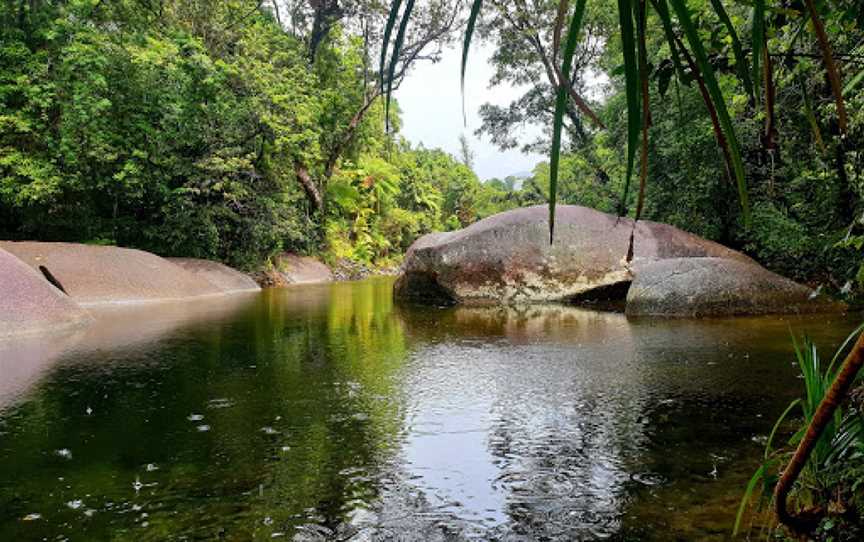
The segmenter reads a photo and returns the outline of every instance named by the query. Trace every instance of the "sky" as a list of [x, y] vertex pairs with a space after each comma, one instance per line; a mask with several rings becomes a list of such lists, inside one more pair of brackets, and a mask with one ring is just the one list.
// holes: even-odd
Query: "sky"
[[[501, 152], [490, 142], [488, 137], [479, 138], [473, 133], [481, 124], [478, 112], [481, 105], [488, 102], [504, 106], [523, 93], [518, 89], [505, 84], [489, 88], [489, 81], [494, 71], [488, 62], [491, 50], [488, 46], [473, 47], [468, 62], [465, 85], [467, 128], [463, 122], [460, 83], [461, 49], [451, 48], [444, 51], [441, 62], [435, 63], [425, 61], [417, 62], [400, 87], [394, 94], [402, 111], [402, 135], [415, 144], [421, 143], [428, 148], [440, 148], [456, 156], [460, 156], [459, 136], [464, 133], [474, 154], [474, 170], [482, 180], [494, 177], [504, 178], [508, 175], [531, 171], [538, 162], [543, 161], [546, 157], [534, 154], [527, 155], [516, 149]], [[528, 142], [536, 137], [537, 131], [526, 131], [520, 139], [520, 143]]]

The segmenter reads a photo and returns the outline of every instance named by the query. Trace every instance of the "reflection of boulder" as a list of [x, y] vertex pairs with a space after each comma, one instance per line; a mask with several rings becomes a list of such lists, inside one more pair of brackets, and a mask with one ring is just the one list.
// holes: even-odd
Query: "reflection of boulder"
[[67, 243], [19, 242], [1, 241], [0, 246], [37, 270], [46, 270], [69, 295], [74, 300], [85, 307], [109, 303], [133, 303], [188, 298], [222, 293], [215, 286], [165, 259], [143, 251], [110, 246], [98, 246]]
[[[107, 352], [141, 348], [143, 344], [155, 341], [179, 330], [204, 325], [212, 326], [215, 321], [234, 317], [237, 313], [252, 308], [259, 298], [256, 294], [240, 294], [226, 297], [200, 299], [191, 304], [183, 301], [137, 305], [107, 305], [91, 308], [87, 317], [92, 325], [52, 335], [49, 342], [43, 337], [25, 337], [0, 343], [0, 410], [16, 401], [51, 371], [62, 357], [73, 354], [78, 361], [95, 364], [100, 357], [87, 354], [97, 352]], [[0, 289], [4, 288], [3, 281], [4, 273], [0, 273]], [[0, 270], [4, 252], [0, 249]], [[0, 296], [0, 308], [4, 298]], [[114, 359], [123, 357], [117, 354]], [[28, 271], [33, 271], [22, 265]]]
[[252, 278], [245, 274], [219, 262], [192, 258], [168, 258], [169, 261], [178, 265], [196, 276], [209, 282], [224, 293], [259, 291], [261, 289]]
[[[459, 231], [425, 235], [408, 250], [396, 291], [400, 297], [423, 300], [431, 295], [436, 298], [444, 297], [462, 303], [574, 300], [590, 292], [628, 283], [632, 279], [627, 257], [632, 232], [633, 238], [634, 261], [682, 257], [712, 256], [750, 262], [748, 257], [715, 243], [667, 225], [646, 221], [635, 222], [579, 206], [558, 206], [554, 243], [549, 243], [547, 206], [534, 206], [497, 214]], [[616, 292], [600, 292], [602, 297]]]
[[50, 283], [43, 275], [29, 267], [14, 256], [0, 248], [0, 339], [6, 336], [52, 331], [62, 328], [85, 324], [91, 320], [88, 314], [66, 295]]
[[648, 263], [637, 267], [634, 280], [627, 295], [626, 311], [628, 315], [711, 316], [746, 314], [803, 313], [842, 309], [842, 306], [815, 295], [811, 289], [780, 276], [754, 264], [719, 258], [677, 258]]

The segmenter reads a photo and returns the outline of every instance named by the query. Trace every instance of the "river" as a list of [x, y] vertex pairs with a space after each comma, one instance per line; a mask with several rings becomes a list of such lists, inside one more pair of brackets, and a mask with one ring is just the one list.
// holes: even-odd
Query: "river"
[[791, 356], [790, 330], [811, 335], [827, 357], [858, 322], [854, 317], [836, 316], [688, 320], [628, 319], [623, 314], [552, 305], [515, 308], [430, 308], [393, 305], [391, 278], [297, 287], [214, 300], [99, 310], [93, 328], [54, 337], [0, 342], [0, 540], [575, 540], [728, 540], [738, 501], [776, 417], [802, 389]]

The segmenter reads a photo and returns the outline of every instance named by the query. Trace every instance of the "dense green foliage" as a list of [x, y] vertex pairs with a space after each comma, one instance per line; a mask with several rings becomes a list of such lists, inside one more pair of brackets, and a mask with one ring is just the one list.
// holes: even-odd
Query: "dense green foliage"
[[[667, 222], [742, 250], [778, 272], [831, 290], [860, 296], [864, 288], [862, 252], [864, 245], [864, 164], [861, 151], [864, 146], [864, 13], [852, 2], [842, 0], [823, 2], [822, 17], [843, 77], [848, 126], [844, 136], [839, 128], [834, 97], [823, 67], [817, 37], [807, 23], [803, 1], [767, 2], [764, 32], [770, 70], [762, 61], [755, 81], [741, 75], [740, 55], [750, 59], [754, 17], [750, 4], [695, 0], [687, 2], [716, 75], [740, 143], [752, 214], [751, 225], [745, 225], [735, 175], [729, 172], [696, 78], [700, 76], [686, 60], [684, 30], [674, 17], [669, 29], [679, 42], [673, 52], [660, 17], [650, 10], [645, 25], [650, 104], [646, 194], [643, 218]], [[589, 1], [581, 42], [573, 60], [580, 70], [569, 81], [577, 92], [598, 97], [591, 103], [605, 127], [598, 127], [571, 105], [564, 116], [566, 139], [558, 176], [558, 200], [613, 211], [622, 207], [634, 214], [637, 193], [631, 189], [627, 202], [622, 202], [628, 157], [628, 104], [617, 21], [609, 22], [618, 5], [613, 1]], [[555, 61], [554, 26], [558, 1], [513, 5], [492, 1], [484, 3], [487, 16], [482, 31], [495, 45], [493, 82], [539, 82], [507, 107], [485, 104], [481, 110], [484, 122], [478, 133], [489, 135], [502, 149], [515, 146], [514, 127], [534, 121], [551, 126], [555, 77], [546, 67]], [[528, 191], [549, 196], [549, 167], [541, 163], [526, 185]], [[549, 138], [526, 143], [532, 149], [548, 152]], [[598, 74], [608, 75], [608, 81], [595, 79], [593, 90], [586, 80]], [[726, 21], [717, 15], [717, 4], [725, 7]]]
[[[459, 7], [445, 2], [418, 3], [405, 32], [404, 59], [379, 74], [375, 36], [382, 34], [388, 7], [375, 2], [263, 3], [248, 0], [179, 2], [73, 0], [2, 3], [0, 17], [0, 237], [111, 243], [148, 249], [161, 254], [215, 258], [243, 267], [256, 267], [281, 250], [319, 253], [371, 263], [392, 264], [414, 238], [428, 231], [457, 228], [501, 210], [548, 201], [549, 164], [539, 164], [529, 179], [479, 181], [470, 168], [470, 148], [459, 160], [439, 151], [411, 147], [399, 138], [398, 105], [394, 101], [386, 134], [380, 80], [390, 76], [397, 87], [414, 57], [428, 45], [449, 43], [458, 28], [451, 14]], [[767, 4], [765, 33], [772, 78], [743, 76], [739, 59], [751, 57], [752, 16], [749, 5], [724, 3], [728, 19], [716, 16], [714, 0], [689, 2], [739, 135], [753, 211], [752, 224], [747, 228], [692, 69], [670, 49], [661, 20], [651, 11], [646, 21], [651, 117], [647, 189], [644, 217], [673, 224], [744, 250], [777, 271], [830, 289], [860, 293], [862, 281], [864, 162], [864, 53], [861, 15], [844, 0], [827, 1], [823, 15], [844, 79], [849, 129], [841, 139], [832, 94], [823, 72], [816, 37], [799, 23], [803, 3]], [[634, 204], [620, 201], [627, 169], [628, 109], [613, 0], [589, 2], [569, 81], [598, 113], [598, 124], [568, 101], [557, 191], [561, 202], [581, 204], [612, 212]], [[477, 37], [495, 44], [493, 83], [521, 84], [525, 93], [508, 106], [484, 105], [480, 132], [504, 148], [548, 149], [556, 80], [552, 67], [560, 56], [565, 36], [555, 32], [558, 2], [518, 4], [489, 1], [477, 22]], [[532, 123], [548, 128], [543, 137], [529, 141], [513, 139], [519, 126]], [[773, 90], [772, 127], [766, 130], [767, 81]]]
[[[255, 267], [280, 250], [319, 251], [367, 262], [385, 260], [401, 253], [416, 236], [434, 229], [463, 226], [479, 217], [483, 188], [474, 174], [447, 154], [392, 143], [384, 131], [382, 101], [367, 98], [364, 41], [334, 24], [310, 61], [307, 41], [284, 30], [270, 13], [251, 2], [163, 2], [160, 13], [148, 12], [144, 3], [76, 0], [68, 2], [3, 3], [0, 13], [0, 237], [111, 243], [148, 249], [158, 253], [218, 259], [243, 267]], [[325, 211], [317, 211], [297, 180], [297, 166], [324, 180], [316, 183], [327, 194]]]

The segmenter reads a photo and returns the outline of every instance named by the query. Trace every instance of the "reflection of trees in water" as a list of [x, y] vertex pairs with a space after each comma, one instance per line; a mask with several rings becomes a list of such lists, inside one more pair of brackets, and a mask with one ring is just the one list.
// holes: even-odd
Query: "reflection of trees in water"
[[[12, 495], [0, 486], [0, 527], [36, 510], [52, 518], [61, 518], [73, 525], [88, 521], [90, 534], [133, 525], [138, 515], [129, 512], [133, 504], [148, 514], [151, 532], [166, 532], [175, 537], [205, 532], [245, 538], [314, 523], [326, 530], [346, 521], [350, 513], [376, 497], [378, 471], [401, 428], [398, 395], [392, 390], [392, 376], [404, 357], [405, 343], [400, 323], [390, 311], [390, 285], [370, 283], [347, 288], [341, 285], [266, 292], [237, 313], [224, 318], [177, 321], [131, 347], [125, 340], [143, 322], [114, 323], [115, 342], [108, 335], [66, 356], [52, 375], [19, 409], [1, 455], [0, 478], [7, 489], [16, 484], [16, 506], [9, 506]], [[99, 510], [93, 520], [66, 508], [66, 500], [89, 493], [86, 504]], [[72, 448], [74, 462], [63, 466], [51, 458], [52, 449]], [[138, 476], [144, 484], [159, 483], [136, 495], [131, 486]], [[57, 493], [57, 475], [62, 475], [72, 490]], [[205, 417], [195, 423], [186, 418], [194, 412]], [[211, 426], [209, 432], [197, 432], [198, 424]], [[88, 405], [95, 413], [91, 418], [83, 415]], [[146, 464], [158, 465], [158, 471], [146, 471]], [[102, 508], [108, 501], [116, 503], [111, 511]]]

